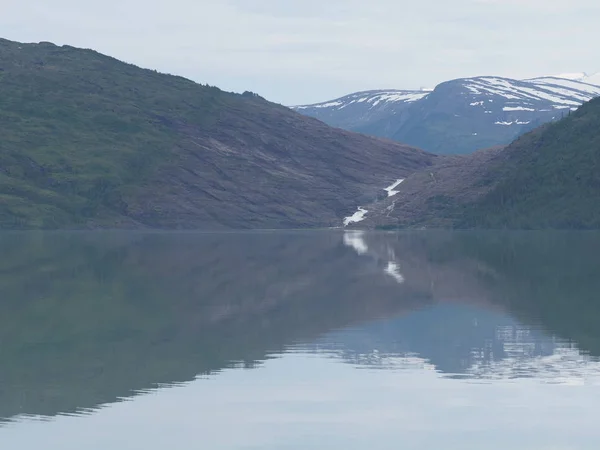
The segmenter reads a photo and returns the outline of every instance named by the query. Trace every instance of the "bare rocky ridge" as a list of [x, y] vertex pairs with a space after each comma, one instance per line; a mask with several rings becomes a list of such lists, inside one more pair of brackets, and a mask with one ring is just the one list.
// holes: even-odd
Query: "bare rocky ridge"
[[174, 162], [163, 167], [149, 183], [152, 187], [131, 200], [131, 216], [137, 221], [159, 228], [292, 228], [337, 226], [343, 217], [355, 209], [356, 201], [374, 201], [379, 191], [399, 174], [406, 176], [433, 163], [435, 156], [413, 148], [328, 127], [322, 123], [265, 102], [257, 104], [252, 116], [232, 108], [221, 115], [219, 122], [212, 130], [203, 131], [187, 125], [180, 130], [185, 136], [175, 153]]
[[181, 126], [178, 131], [184, 135], [180, 145], [175, 149], [172, 162], [160, 169], [138, 196], [129, 199], [129, 215], [138, 222], [160, 228], [293, 228], [338, 226], [342, 218], [354, 211], [357, 202], [373, 202], [381, 190], [398, 176], [407, 176], [432, 164], [438, 157], [414, 148], [329, 127], [323, 123], [266, 102], [257, 102], [251, 115], [233, 107], [222, 113], [219, 121], [212, 129], [204, 131], [189, 125]]

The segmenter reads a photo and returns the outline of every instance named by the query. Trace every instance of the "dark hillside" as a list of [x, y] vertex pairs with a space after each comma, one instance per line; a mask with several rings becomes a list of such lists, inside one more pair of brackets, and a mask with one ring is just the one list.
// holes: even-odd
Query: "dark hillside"
[[498, 180], [496, 187], [480, 200], [465, 209], [464, 218], [457, 224], [462, 227], [511, 228], [544, 228], [595, 229], [600, 228], [600, 99], [594, 99], [561, 121], [538, 129], [524, 136], [508, 147], [502, 165], [490, 171], [484, 182], [493, 178]]
[[189, 228], [234, 228], [328, 226], [355, 209], [357, 199], [370, 199], [399, 173], [408, 174], [431, 163], [433, 156], [405, 146], [337, 130], [252, 94], [236, 95], [178, 77], [139, 68], [89, 50], [43, 43], [27, 45], [0, 39], [0, 228], [129, 227]]

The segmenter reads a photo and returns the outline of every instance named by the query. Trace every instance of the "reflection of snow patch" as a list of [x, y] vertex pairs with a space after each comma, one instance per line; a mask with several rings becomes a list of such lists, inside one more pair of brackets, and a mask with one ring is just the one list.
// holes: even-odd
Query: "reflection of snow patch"
[[[369, 247], [363, 238], [365, 234], [365, 231], [355, 230], [356, 231], [346, 230], [343, 236], [343, 244], [352, 248], [356, 251], [358, 255], [364, 255], [368, 253]], [[400, 266], [394, 262], [395, 256], [393, 249], [388, 247], [388, 259], [392, 259], [387, 264], [387, 266], [384, 270], [385, 273], [393, 278], [397, 282], [401, 284], [405, 282], [405, 278], [400, 272]]]
[[398, 283], [404, 283], [405, 279], [399, 271], [399, 266], [394, 262], [390, 261], [385, 271], [388, 275], [392, 276]]
[[[551, 355], [536, 356], [527, 351], [515, 355], [511, 355], [501, 360], [488, 362], [482, 361], [475, 361], [467, 371], [468, 376], [473, 378], [495, 380], [522, 378], [526, 373], [528, 377], [550, 384], [558, 384], [574, 386], [587, 385], [600, 385], [600, 364], [570, 344], [558, 344]], [[535, 344], [531, 343], [534, 349]]]
[[394, 189], [398, 187], [401, 183], [405, 181], [405, 179], [398, 179], [396, 182], [384, 189], [388, 193], [388, 197], [394, 196], [395, 195], [399, 193], [399, 191], [395, 191]]
[[368, 247], [363, 238], [364, 232], [360, 231], [348, 231], [344, 233], [343, 240], [344, 244], [354, 249], [360, 255], [366, 254], [368, 251]]
[[347, 226], [352, 223], [357, 223], [363, 221], [368, 211], [358, 206], [358, 210], [351, 216], [344, 218], [344, 226]]

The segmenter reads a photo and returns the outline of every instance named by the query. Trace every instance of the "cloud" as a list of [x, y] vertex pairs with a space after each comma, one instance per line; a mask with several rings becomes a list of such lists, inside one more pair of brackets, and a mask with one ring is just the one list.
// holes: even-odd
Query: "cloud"
[[253, 90], [273, 100], [291, 104], [325, 100], [354, 90], [386, 87], [411, 88], [434, 85], [446, 79], [483, 74], [525, 77], [569, 71], [600, 70], [600, 52], [596, 43], [600, 38], [596, 18], [600, 16], [600, 4], [595, 0], [579, 0], [575, 2], [527, 0], [424, 0], [413, 2], [389, 0], [304, 0], [300, 1], [264, 0], [192, 1], [147, 2], [139, 0], [106, 0], [92, 3], [69, 0], [4, 0], [0, 26], [6, 38], [24, 41], [45, 40], [92, 48], [139, 65], [177, 74], [235, 91]]

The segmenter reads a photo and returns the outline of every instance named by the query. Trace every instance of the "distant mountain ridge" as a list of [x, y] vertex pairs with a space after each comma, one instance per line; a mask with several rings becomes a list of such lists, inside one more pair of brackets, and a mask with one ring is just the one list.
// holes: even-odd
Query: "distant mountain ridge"
[[350, 130], [360, 131], [360, 123], [374, 123], [384, 120], [391, 115], [394, 115], [411, 104], [426, 97], [432, 90], [376, 90], [357, 92], [332, 101], [309, 105], [291, 107], [297, 112], [314, 117], [331, 125]]
[[590, 84], [594, 82], [600, 83], [600, 74], [575, 73], [540, 77], [524, 80], [487, 76], [457, 79], [442, 83], [432, 90], [388, 90], [359, 92], [332, 101], [309, 105], [291, 107], [300, 113], [317, 118], [332, 126], [394, 140], [416, 146], [435, 153], [444, 154], [469, 153], [481, 148], [508, 144], [520, 135], [545, 123], [557, 120], [591, 99], [600, 95], [600, 85]]

